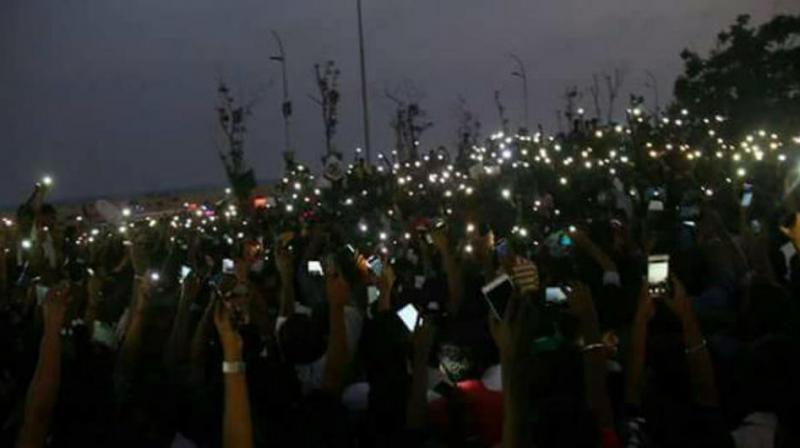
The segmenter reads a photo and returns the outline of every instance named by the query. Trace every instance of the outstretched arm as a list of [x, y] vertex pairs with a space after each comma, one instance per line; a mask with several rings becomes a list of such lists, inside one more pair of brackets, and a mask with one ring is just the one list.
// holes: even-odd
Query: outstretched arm
[[695, 402], [700, 405], [707, 406], [718, 406], [718, 395], [715, 382], [713, 366], [706, 342], [700, 329], [689, 299], [681, 282], [674, 277], [672, 281], [673, 289], [673, 299], [666, 302], [679, 318], [683, 325], [683, 334], [687, 359], [689, 367]]
[[584, 339], [583, 355], [584, 361], [584, 378], [587, 401], [600, 427], [604, 429], [613, 429], [614, 419], [606, 384], [606, 358], [604, 346], [602, 341], [595, 309], [588, 286], [581, 284], [574, 284], [568, 299], [569, 306], [578, 319], [581, 333]]
[[214, 311], [214, 322], [221, 342], [223, 353], [224, 399], [223, 426], [223, 448], [248, 448], [253, 446], [253, 438], [247, 382], [242, 354], [243, 342], [238, 332], [231, 324], [229, 307], [222, 301], [217, 299]]
[[40, 346], [39, 359], [28, 392], [24, 412], [23, 423], [16, 442], [17, 448], [40, 447], [44, 446], [50, 421], [57, 397], [60, 384], [61, 354], [61, 340], [60, 331], [62, 327], [68, 299], [68, 287], [61, 285], [51, 289], [48, 293], [43, 304], [44, 324], [44, 332]]

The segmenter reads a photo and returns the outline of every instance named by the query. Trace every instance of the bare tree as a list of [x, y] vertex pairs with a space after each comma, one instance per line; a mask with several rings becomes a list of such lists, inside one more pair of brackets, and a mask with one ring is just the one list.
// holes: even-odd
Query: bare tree
[[459, 97], [455, 108], [458, 123], [456, 147], [458, 148], [457, 159], [459, 164], [466, 162], [468, 155], [474, 146], [477, 146], [480, 138], [480, 130], [481, 124], [476, 114], [470, 110], [466, 101], [463, 97]]
[[509, 121], [505, 113], [505, 108], [503, 104], [501, 99], [499, 90], [494, 90], [494, 97], [503, 133], [507, 135], [509, 132]]
[[251, 191], [255, 186], [255, 177], [252, 169], [247, 168], [244, 158], [244, 144], [247, 131], [246, 120], [257, 100], [254, 99], [243, 105], [238, 105], [224, 81], [219, 81], [217, 90], [218, 94], [218, 104], [216, 109], [219, 126], [223, 139], [224, 150], [220, 150], [220, 158], [225, 168], [227, 176], [238, 200], [242, 203], [246, 203]]
[[605, 74], [604, 76], [608, 93], [608, 99], [607, 122], [612, 122], [614, 110], [614, 106], [619, 94], [621, 88], [624, 82], [625, 74], [624, 70], [618, 68], [614, 68], [613, 75]]
[[595, 110], [595, 117], [598, 121], [601, 120], [602, 114], [601, 104], [600, 99], [601, 90], [599, 74], [593, 72], [592, 77], [592, 84], [589, 88], [589, 91], [592, 97]]
[[385, 90], [385, 96], [395, 104], [395, 114], [391, 122], [391, 126], [395, 132], [397, 148], [402, 160], [415, 159], [418, 155], [418, 149], [422, 133], [433, 126], [433, 122], [428, 121], [424, 118], [428, 115], [419, 105], [416, 101], [410, 100], [402, 99], [397, 95]]
[[571, 127], [572, 131], [576, 130], [576, 104], [582, 98], [582, 94], [576, 86], [571, 86], [566, 89], [564, 94], [565, 104], [565, 110], [564, 115], [566, 118], [568, 127]]
[[336, 128], [338, 124], [338, 107], [340, 99], [340, 94], [338, 85], [338, 81], [340, 74], [340, 70], [336, 67], [335, 62], [331, 60], [326, 62], [324, 68], [320, 67], [320, 64], [314, 64], [314, 72], [319, 92], [319, 98], [309, 95], [310, 99], [320, 106], [325, 133], [326, 155], [334, 152], [333, 138], [336, 132]]
[[658, 83], [657, 79], [653, 73], [649, 70], [646, 70], [645, 73], [647, 79], [644, 86], [649, 88], [653, 91], [654, 101], [654, 109], [653, 114], [657, 119], [660, 112], [660, 103]]

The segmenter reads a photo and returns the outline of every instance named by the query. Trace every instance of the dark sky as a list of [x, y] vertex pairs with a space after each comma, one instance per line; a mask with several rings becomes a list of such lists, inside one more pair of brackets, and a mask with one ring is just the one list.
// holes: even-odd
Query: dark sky
[[[362, 142], [354, 0], [0, 0], [0, 204], [14, 203], [29, 192], [32, 180], [44, 173], [52, 173], [57, 181], [56, 198], [128, 194], [197, 185], [222, 184], [225, 178], [215, 148], [214, 106], [216, 78], [223, 76], [238, 93], [262, 96], [252, 118], [246, 153], [259, 178], [273, 178], [280, 174], [282, 142], [279, 66], [267, 59], [275, 48], [268, 31], [273, 28], [283, 35], [290, 61], [290, 86], [295, 105], [294, 133], [300, 160], [316, 163], [322, 147], [322, 127], [317, 106], [306, 98], [314, 89], [312, 63], [335, 58], [342, 70], [341, 126], [336, 144], [347, 153]], [[685, 47], [707, 51], [717, 33], [740, 13], [751, 13], [759, 23], [776, 12], [800, 12], [797, 0], [364, 0], [374, 146], [385, 150], [392, 140], [388, 123], [393, 105], [381, 95], [386, 89], [416, 91], [436, 126], [423, 137], [424, 144], [452, 143], [455, 133], [455, 105], [460, 95], [481, 118], [486, 132], [497, 127], [492, 91], [501, 89], [512, 121], [521, 117], [520, 83], [510, 75], [514, 64], [504, 55], [513, 51], [526, 62], [530, 83], [531, 121], [555, 127], [554, 112], [567, 85], [589, 86], [592, 73], [620, 67], [627, 71], [626, 89], [646, 93], [644, 70], [657, 75], [663, 103], [668, 100], [673, 80], [680, 69], [679, 51]]]

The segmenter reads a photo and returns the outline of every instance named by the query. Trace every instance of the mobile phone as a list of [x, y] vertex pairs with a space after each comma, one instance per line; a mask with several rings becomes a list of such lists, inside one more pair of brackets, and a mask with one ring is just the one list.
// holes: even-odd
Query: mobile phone
[[320, 276], [324, 276], [324, 270], [322, 264], [319, 260], [309, 260], [307, 264], [307, 270], [309, 274], [314, 275]]
[[222, 263], [222, 272], [226, 274], [233, 274], [234, 272], [234, 263], [233, 259], [225, 258]]
[[751, 220], [750, 224], [752, 233], [755, 235], [760, 235], [762, 231], [762, 226], [759, 220]]
[[430, 233], [426, 232], [424, 235], [424, 237], [427, 243], [431, 245], [434, 244], [434, 241]]
[[372, 305], [371, 304], [377, 301], [380, 295], [380, 292], [378, 288], [374, 286], [370, 286], [367, 288], [368, 296], [368, 304]]
[[553, 286], [545, 288], [545, 303], [549, 305], [560, 305], [566, 303], [569, 290], [567, 287], [557, 286]]
[[482, 292], [492, 312], [497, 319], [502, 319], [503, 317], [513, 289], [512, 283], [510, 278], [507, 274], [502, 274], [491, 282], [482, 288]]
[[397, 311], [397, 315], [401, 320], [409, 331], [413, 332], [416, 325], [419, 313], [416, 308], [413, 304], [409, 304]]
[[507, 256], [508, 256], [509, 251], [508, 244], [508, 240], [504, 238], [499, 241], [500, 242], [496, 245], [495, 250], [495, 251], [498, 257], [503, 258]]
[[45, 286], [41, 285], [36, 285], [36, 295], [37, 305], [41, 306], [46, 296], [49, 291], [49, 288]]
[[660, 255], [652, 255], [648, 257], [648, 268], [647, 277], [650, 288], [654, 293], [662, 294], [666, 293], [669, 275], [669, 255], [662, 254]]
[[741, 206], [746, 208], [750, 206], [752, 202], [753, 196], [752, 185], [748, 184], [744, 184], [744, 190], [742, 196], [741, 202]]
[[96, 342], [109, 348], [113, 348], [116, 344], [116, 336], [115, 331], [113, 327], [107, 323], [95, 320], [94, 323], [94, 328], [92, 334], [92, 339]]
[[659, 212], [664, 211], [664, 204], [662, 201], [658, 200], [651, 200], [648, 205], [648, 211], [650, 211]]
[[568, 247], [572, 246], [573, 242], [572, 238], [570, 236], [567, 232], [562, 232], [559, 237], [559, 245], [563, 247]]
[[383, 268], [383, 264], [381, 259], [378, 255], [374, 255], [367, 259], [368, 268], [372, 271], [374, 275], [380, 277], [382, 274]]
[[181, 267], [180, 274], [180, 281], [183, 282], [193, 270], [190, 267], [186, 265], [182, 265]]

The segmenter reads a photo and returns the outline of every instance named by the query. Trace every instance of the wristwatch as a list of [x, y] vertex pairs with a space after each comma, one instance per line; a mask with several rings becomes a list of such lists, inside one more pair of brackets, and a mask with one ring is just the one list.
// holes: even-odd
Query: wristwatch
[[223, 361], [222, 366], [222, 373], [227, 374], [244, 373], [246, 370], [246, 364], [240, 361], [238, 362], [231, 362]]

